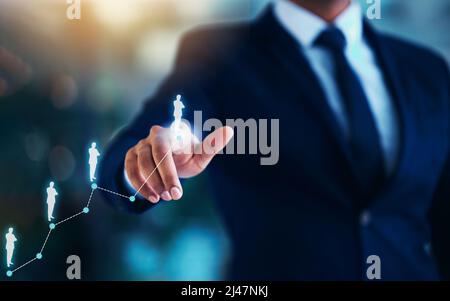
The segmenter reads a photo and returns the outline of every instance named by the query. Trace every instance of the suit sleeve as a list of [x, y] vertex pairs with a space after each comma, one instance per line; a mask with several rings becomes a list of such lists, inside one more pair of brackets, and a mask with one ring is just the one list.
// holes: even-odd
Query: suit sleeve
[[[126, 195], [130, 192], [124, 177], [124, 159], [127, 151], [142, 139], [148, 136], [150, 128], [154, 125], [169, 126], [173, 118], [173, 102], [177, 94], [181, 94], [186, 108], [182, 117], [192, 122], [194, 110], [201, 110], [204, 118], [210, 115], [215, 115], [218, 110], [219, 94], [221, 82], [219, 76], [219, 68], [212, 64], [210, 51], [205, 51], [205, 46], [201, 34], [195, 33], [189, 33], [182, 38], [173, 70], [153, 96], [146, 101], [141, 111], [130, 124], [120, 131], [112, 141], [99, 165], [99, 186]], [[139, 196], [133, 204], [124, 198], [102, 191], [104, 197], [109, 203], [118, 208], [137, 213], [141, 213], [154, 205]]]
[[[436, 192], [430, 212], [432, 232], [432, 252], [437, 262], [440, 273], [443, 279], [450, 280], [450, 151], [449, 151], [447, 155], [446, 163], [440, 178], [439, 185]], [[446, 63], [442, 63], [446, 66], [446, 81], [447, 93], [446, 97], [447, 115], [448, 126], [447, 128], [448, 140], [447, 145], [449, 150], [450, 148], [450, 74]]]

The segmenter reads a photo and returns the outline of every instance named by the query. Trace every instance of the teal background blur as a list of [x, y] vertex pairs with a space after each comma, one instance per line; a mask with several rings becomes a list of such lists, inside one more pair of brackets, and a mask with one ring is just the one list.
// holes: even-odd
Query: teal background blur
[[[49, 181], [54, 179], [58, 193], [55, 216], [60, 220], [80, 211], [87, 202], [90, 190], [88, 180], [87, 151], [91, 141], [96, 141], [101, 152], [115, 132], [130, 120], [139, 109], [144, 99], [151, 95], [170, 70], [180, 34], [197, 25], [254, 18], [269, 1], [259, 0], [93, 0], [81, 2], [81, 20], [67, 20], [66, 15], [66, 0], [0, 0], [0, 46], [17, 55], [30, 66], [31, 75], [24, 85], [13, 94], [0, 97], [0, 228], [1, 232], [0, 279], [5, 280], [6, 260], [4, 235], [8, 227], [13, 226], [18, 240], [14, 261], [16, 267], [34, 257], [41, 247], [47, 233], [45, 191]], [[214, 197], [207, 190], [207, 174], [185, 182], [185, 194], [182, 201], [162, 204], [150, 212], [137, 216], [117, 211], [105, 204], [98, 193], [94, 194], [89, 215], [80, 216], [58, 227], [51, 236], [46, 247], [43, 260], [34, 262], [17, 272], [12, 279], [19, 280], [66, 280], [66, 257], [72, 254], [81, 256], [83, 280], [220, 280], [226, 275], [230, 246], [214, 207]], [[450, 60], [450, 0], [382, 0], [382, 19], [370, 21], [378, 28], [430, 46]]]

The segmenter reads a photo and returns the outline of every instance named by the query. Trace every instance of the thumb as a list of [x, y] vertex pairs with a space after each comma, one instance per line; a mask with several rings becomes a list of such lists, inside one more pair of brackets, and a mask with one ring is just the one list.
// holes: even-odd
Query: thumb
[[202, 143], [197, 146], [202, 149], [196, 151], [193, 159], [195, 160], [197, 165], [203, 169], [207, 166], [217, 153], [219, 153], [229, 142], [233, 136], [234, 132], [232, 128], [228, 126], [224, 126], [215, 130], [214, 132], [210, 134], [204, 139]]

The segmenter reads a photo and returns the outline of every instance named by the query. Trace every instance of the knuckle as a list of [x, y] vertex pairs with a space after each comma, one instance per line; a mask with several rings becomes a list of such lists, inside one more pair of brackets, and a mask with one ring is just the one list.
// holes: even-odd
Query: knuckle
[[156, 125], [154, 127], [153, 125], [150, 129], [149, 134], [151, 137], [154, 136], [155, 136], [160, 132], [161, 128], [160, 126]]
[[167, 152], [170, 148], [167, 139], [164, 138], [166, 137], [159, 136], [155, 138], [155, 142], [154, 146], [155, 152], [160, 152], [158, 153]]
[[142, 141], [141, 139], [135, 147], [135, 150], [137, 153], [142, 151], [147, 145], [147, 144], [146, 140], [142, 139]]
[[163, 145], [167, 144], [167, 140], [165, 136], [161, 134], [156, 135], [153, 139], [153, 140], [156, 146], [157, 145]]
[[130, 158], [134, 155], [135, 155], [135, 147], [131, 147], [127, 152], [125, 157], [126, 159], [126, 160]]

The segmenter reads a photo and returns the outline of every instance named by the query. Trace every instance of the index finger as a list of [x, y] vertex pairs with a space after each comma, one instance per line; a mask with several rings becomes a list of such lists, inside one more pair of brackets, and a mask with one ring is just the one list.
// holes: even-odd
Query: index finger
[[155, 143], [152, 146], [152, 152], [154, 160], [161, 178], [164, 184], [165, 190], [170, 193], [172, 199], [177, 200], [181, 198], [182, 194], [182, 189], [181, 184], [179, 180], [177, 169], [173, 157], [170, 142], [165, 139], [156, 139]]

